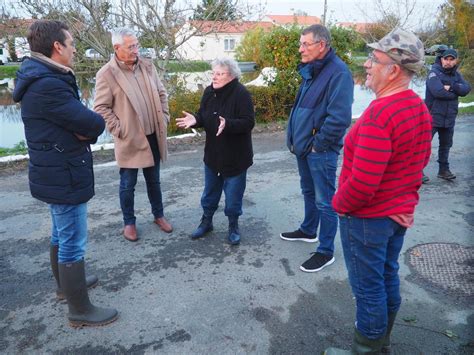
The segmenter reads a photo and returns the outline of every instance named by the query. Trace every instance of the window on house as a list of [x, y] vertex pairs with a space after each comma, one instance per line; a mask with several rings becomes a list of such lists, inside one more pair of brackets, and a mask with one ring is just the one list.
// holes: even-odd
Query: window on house
[[235, 39], [225, 39], [224, 42], [225, 51], [234, 51], [235, 47]]

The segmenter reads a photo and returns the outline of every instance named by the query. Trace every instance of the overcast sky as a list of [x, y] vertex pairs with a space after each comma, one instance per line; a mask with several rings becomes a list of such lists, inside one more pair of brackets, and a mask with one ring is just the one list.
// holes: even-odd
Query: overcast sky
[[[332, 22], [371, 22], [377, 19], [374, 3], [375, 5], [376, 0], [327, 0], [328, 12], [328, 19]], [[406, 7], [402, 4], [415, 4], [415, 9], [410, 17], [411, 19], [410, 27], [415, 26], [422, 21], [433, 21], [436, 16], [437, 10], [440, 5], [446, 2], [445, 0], [382, 0], [383, 6], [387, 9], [391, 9], [394, 13], [399, 13], [401, 17], [406, 17]], [[291, 14], [297, 10], [301, 10], [311, 15], [321, 17], [324, 10], [324, 0], [296, 0], [292, 1], [276, 0], [249, 0], [250, 3], [260, 3], [267, 6], [265, 13], [270, 14]]]

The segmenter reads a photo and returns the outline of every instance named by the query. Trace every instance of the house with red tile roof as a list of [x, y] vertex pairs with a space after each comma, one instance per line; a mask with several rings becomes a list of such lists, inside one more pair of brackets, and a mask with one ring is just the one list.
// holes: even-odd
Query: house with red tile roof
[[226, 22], [218, 21], [189, 21], [176, 33], [176, 44], [183, 43], [176, 51], [176, 57], [188, 60], [212, 60], [218, 57], [235, 57], [235, 50], [246, 32], [251, 29], [260, 28], [267, 30], [274, 26], [271, 22], [245, 21]]

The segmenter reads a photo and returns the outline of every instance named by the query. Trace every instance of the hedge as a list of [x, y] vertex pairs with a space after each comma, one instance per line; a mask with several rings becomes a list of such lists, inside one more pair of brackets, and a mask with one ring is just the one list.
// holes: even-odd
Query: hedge
[[[249, 86], [248, 89], [252, 96], [255, 109], [256, 119], [256, 123], [266, 123], [283, 120], [287, 119], [295, 98], [296, 93], [290, 89], [284, 92], [275, 87], [263, 87]], [[168, 130], [169, 134], [189, 133], [189, 130], [178, 129], [176, 126], [175, 118], [183, 116], [182, 111], [186, 111], [192, 113], [196, 112], [199, 108], [200, 101], [202, 96], [202, 92], [189, 92], [177, 93], [169, 99], [170, 114], [172, 118]]]

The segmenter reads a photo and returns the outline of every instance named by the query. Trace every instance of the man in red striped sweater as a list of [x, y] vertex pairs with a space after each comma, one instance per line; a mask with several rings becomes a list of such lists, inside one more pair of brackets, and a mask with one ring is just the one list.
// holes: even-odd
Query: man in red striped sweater
[[[353, 353], [375, 353], [389, 351], [390, 335], [401, 300], [399, 289], [398, 260], [407, 228], [413, 224], [415, 207], [419, 199], [418, 191], [422, 182], [422, 170], [428, 163], [431, 151], [431, 117], [422, 99], [408, 87], [414, 74], [424, 66], [424, 49], [420, 40], [410, 32], [396, 28], [377, 43], [369, 44], [374, 50], [363, 65], [367, 73], [366, 85], [377, 95], [345, 138], [343, 166], [339, 180], [339, 188], [333, 199], [333, 207], [339, 215], [341, 240], [350, 282], [357, 306], [355, 334], [352, 349]], [[338, 353], [334, 348], [327, 354]]]

